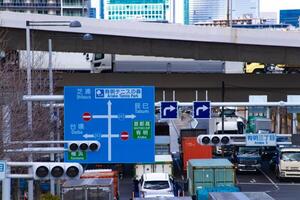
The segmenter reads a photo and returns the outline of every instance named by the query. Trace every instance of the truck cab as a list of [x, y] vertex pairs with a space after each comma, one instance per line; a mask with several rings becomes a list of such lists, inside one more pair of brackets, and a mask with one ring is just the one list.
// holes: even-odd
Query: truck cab
[[284, 178], [299, 178], [300, 176], [300, 147], [298, 146], [291, 146], [289, 147], [278, 147], [275, 159], [275, 169], [276, 177], [280, 180]]
[[173, 184], [173, 183], [172, 179], [168, 173], [148, 173], [142, 175], [139, 185], [140, 197], [148, 198], [153, 197], [151, 198], [162, 197], [174, 197]]
[[238, 146], [240, 147], [236, 147], [236, 149], [233, 155], [233, 161], [236, 165], [238, 171], [254, 171], [254, 172], [260, 169], [261, 165], [261, 147], [243, 146]]

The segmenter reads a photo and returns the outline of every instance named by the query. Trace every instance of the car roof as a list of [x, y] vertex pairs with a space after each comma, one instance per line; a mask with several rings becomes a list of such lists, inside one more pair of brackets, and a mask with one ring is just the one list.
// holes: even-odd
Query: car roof
[[149, 181], [164, 180], [169, 180], [169, 176], [168, 173], [145, 173], [147, 174], [143, 174], [143, 177], [144, 181]]
[[283, 147], [285, 148], [281, 148], [280, 151], [282, 152], [291, 151], [295, 151], [300, 152], [300, 148], [290, 147]]

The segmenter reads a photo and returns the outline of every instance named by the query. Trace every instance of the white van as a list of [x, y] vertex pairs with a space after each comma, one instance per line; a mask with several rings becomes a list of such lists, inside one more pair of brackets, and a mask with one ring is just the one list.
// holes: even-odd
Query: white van
[[172, 179], [168, 173], [146, 173], [148, 174], [143, 174], [140, 180], [140, 186], [139, 184], [140, 190], [140, 197], [148, 198], [159, 197], [174, 197], [173, 184], [173, 183]]

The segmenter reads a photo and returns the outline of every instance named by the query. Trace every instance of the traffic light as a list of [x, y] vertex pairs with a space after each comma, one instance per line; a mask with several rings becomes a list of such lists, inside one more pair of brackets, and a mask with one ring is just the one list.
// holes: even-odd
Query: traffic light
[[71, 141], [69, 142], [68, 143], [68, 149], [71, 151], [93, 151], [91, 152], [95, 151], [98, 151], [100, 148], [100, 143], [97, 141]]
[[32, 167], [33, 167], [33, 178], [36, 180], [56, 179], [74, 179], [79, 178], [82, 173], [83, 173], [83, 169], [81, 165], [78, 163], [51, 163], [41, 162], [39, 163], [34, 163]]
[[231, 144], [231, 139], [229, 135], [199, 135], [197, 139], [197, 142], [202, 145], [211, 145], [216, 146], [227, 145]]

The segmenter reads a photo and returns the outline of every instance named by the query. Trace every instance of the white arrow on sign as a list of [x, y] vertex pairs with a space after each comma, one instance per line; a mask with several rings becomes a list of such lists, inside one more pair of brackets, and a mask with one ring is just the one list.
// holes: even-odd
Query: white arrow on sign
[[130, 115], [125, 115], [125, 118], [128, 119], [135, 119], [136, 117], [136, 115], [132, 114]]
[[165, 107], [163, 111], [163, 115], [166, 116], [167, 114], [166, 115], [167, 111], [171, 112], [175, 110], [176, 108], [174, 106], [170, 105], [169, 107]]
[[107, 103], [107, 115], [92, 115], [92, 118], [97, 119], [107, 119], [108, 121], [108, 125], [107, 134], [103, 134], [102, 133], [101, 138], [107, 138], [108, 140], [108, 161], [111, 161], [112, 159], [112, 139], [114, 138], [118, 138], [121, 136], [118, 134], [112, 134], [112, 119], [135, 119], [136, 117], [137, 116], [133, 114], [123, 115], [125, 114], [119, 115], [112, 115], [112, 102], [109, 100]]
[[85, 134], [82, 136], [86, 139], [91, 138], [93, 138], [96, 137], [92, 134]]
[[[120, 115], [109, 115], [111, 116], [105, 115], [93, 115], [92, 118], [95, 119], [105, 119], [109, 118], [113, 119], [122, 118], [122, 116]], [[125, 118], [128, 119], [135, 119], [136, 117], [136, 115], [132, 114], [128, 115], [125, 115]]]
[[197, 108], [196, 111], [196, 113], [197, 117], [200, 113], [200, 111], [203, 112], [207, 110], [209, 108], [207, 106], [203, 105], [202, 106]]

